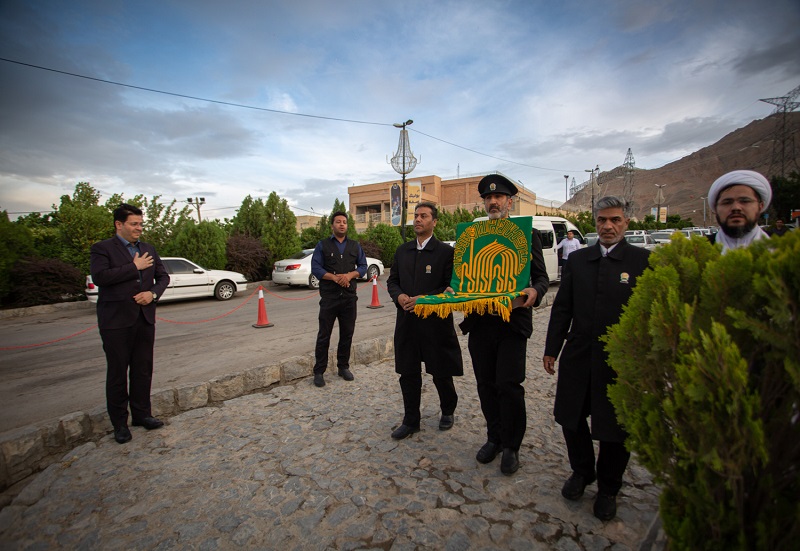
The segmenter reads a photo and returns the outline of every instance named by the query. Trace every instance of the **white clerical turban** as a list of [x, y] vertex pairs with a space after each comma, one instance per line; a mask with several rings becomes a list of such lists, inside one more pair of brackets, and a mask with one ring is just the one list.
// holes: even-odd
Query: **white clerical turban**
[[723, 175], [714, 182], [711, 187], [708, 194], [709, 206], [716, 211], [717, 196], [726, 188], [733, 185], [744, 185], [752, 188], [758, 195], [763, 203], [763, 207], [759, 213], [766, 211], [771, 201], [772, 195], [771, 187], [767, 179], [758, 172], [747, 170], [736, 170]]

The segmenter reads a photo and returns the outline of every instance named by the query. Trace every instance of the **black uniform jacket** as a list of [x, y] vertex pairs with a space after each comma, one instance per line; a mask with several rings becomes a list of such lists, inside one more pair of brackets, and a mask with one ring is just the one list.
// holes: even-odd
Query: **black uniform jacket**
[[405, 243], [397, 248], [387, 283], [387, 289], [397, 309], [394, 343], [396, 372], [402, 374], [413, 374], [419, 372], [421, 360], [425, 362], [426, 371], [436, 377], [464, 375], [460, 348], [455, 331], [452, 315], [442, 319], [435, 314], [423, 319], [412, 312], [405, 312], [397, 302], [399, 296], [404, 293], [410, 297], [442, 293], [450, 284], [453, 268], [454, 248], [432, 236], [424, 248], [418, 252], [416, 239]]
[[90, 270], [93, 282], [99, 287], [97, 307], [98, 322], [100, 329], [118, 329], [134, 325], [141, 311], [149, 324], [156, 323], [156, 302], [141, 307], [132, 298], [141, 291], [153, 291], [160, 297], [168, 286], [170, 278], [160, 258], [151, 244], [139, 242], [138, 247], [141, 254], [148, 253], [155, 259], [153, 265], [147, 269], [139, 272], [129, 251], [117, 236], [93, 244], [90, 253]]
[[555, 418], [558, 423], [571, 430], [577, 429], [587, 393], [590, 393], [592, 435], [594, 439], [612, 442], [624, 441], [626, 434], [619, 425], [613, 408], [607, 396], [607, 386], [616, 380], [616, 373], [608, 364], [604, 344], [598, 339], [607, 332], [608, 327], [619, 321], [623, 306], [627, 303], [637, 279], [648, 266], [649, 250], [628, 244], [624, 239], [603, 259], [599, 243], [572, 253], [564, 266], [559, 290], [552, 306], [544, 354], [556, 358], [561, 351], [555, 405]]
[[[527, 286], [536, 289], [537, 296], [534, 306], [538, 306], [549, 288], [549, 280], [543, 255], [541, 240], [538, 231], [534, 229], [532, 233], [531, 247], [530, 280]], [[519, 307], [512, 310], [509, 322], [509, 329], [527, 338], [532, 335], [532, 309]], [[484, 316], [490, 316], [490, 314], [481, 315], [473, 314], [466, 317], [459, 326], [464, 334], [469, 333]]]

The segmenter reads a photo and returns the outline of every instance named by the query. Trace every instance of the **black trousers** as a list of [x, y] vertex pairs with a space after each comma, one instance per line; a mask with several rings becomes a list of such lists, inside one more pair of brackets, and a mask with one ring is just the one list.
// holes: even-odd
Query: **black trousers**
[[349, 368], [350, 351], [354, 332], [357, 314], [356, 303], [358, 298], [354, 295], [347, 295], [334, 298], [324, 298], [320, 300], [319, 327], [315, 350], [315, 364], [313, 370], [314, 374], [320, 374], [326, 371], [328, 363], [328, 351], [334, 323], [338, 318], [339, 324], [339, 340], [337, 350], [337, 363], [340, 370]]
[[472, 361], [482, 411], [487, 423], [487, 441], [499, 444], [504, 448], [519, 450], [526, 430], [526, 412], [524, 387], [527, 338], [508, 329], [508, 323], [502, 321], [499, 317], [488, 316], [470, 331], [468, 345]]
[[99, 329], [107, 361], [106, 395], [107, 403], [107, 410], [112, 424], [116, 427], [127, 424], [129, 404], [132, 417], [136, 420], [151, 416], [150, 390], [153, 371], [153, 352], [155, 333], [155, 325], [148, 323], [141, 312], [135, 324], [129, 327], [117, 329]]
[[626, 449], [623, 442], [616, 442], [600, 441], [596, 465], [592, 438], [587, 419], [590, 410], [588, 392], [581, 419], [576, 431], [562, 427], [568, 453], [571, 469], [575, 472], [589, 478], [594, 478], [596, 473], [599, 492], [610, 495], [617, 495], [622, 485], [623, 475], [631, 455]]
[[[419, 429], [421, 417], [420, 408], [421, 404], [422, 372], [414, 374], [402, 374], [399, 379], [404, 403], [404, 416], [402, 424]], [[452, 415], [457, 405], [458, 399], [452, 376], [433, 377], [433, 381], [438, 393], [442, 415]]]

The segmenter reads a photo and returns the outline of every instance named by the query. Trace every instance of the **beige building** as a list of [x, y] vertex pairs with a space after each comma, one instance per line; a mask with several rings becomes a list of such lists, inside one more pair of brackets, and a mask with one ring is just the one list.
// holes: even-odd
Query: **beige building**
[[314, 215], [296, 215], [296, 227], [298, 234], [304, 229], [308, 227], [316, 227], [322, 217]]
[[[483, 202], [478, 192], [478, 183], [487, 174], [480, 174], [467, 177], [445, 180], [435, 175], [431, 175], [406, 179], [406, 186], [417, 186], [421, 188], [420, 200], [432, 202], [441, 210], [453, 211], [460, 207], [471, 211], [476, 207], [483, 208]], [[362, 232], [368, 227], [370, 220], [374, 224], [391, 224], [390, 190], [394, 184], [401, 184], [401, 179], [386, 182], [348, 187], [349, 211], [355, 219], [357, 232]], [[561, 211], [556, 207], [538, 204], [536, 194], [514, 179], [507, 176], [516, 185], [519, 191], [513, 206], [513, 215], [533, 215], [550, 214]]]

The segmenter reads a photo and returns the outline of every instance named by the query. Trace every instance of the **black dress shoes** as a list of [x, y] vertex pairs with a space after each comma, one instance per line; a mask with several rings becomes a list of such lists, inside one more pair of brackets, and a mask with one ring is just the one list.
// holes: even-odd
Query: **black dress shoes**
[[585, 487], [595, 481], [595, 477], [587, 478], [580, 474], [575, 472], [569, 478], [565, 483], [561, 492], [564, 498], [574, 501], [580, 499], [584, 493]]
[[152, 430], [157, 429], [164, 426], [163, 421], [153, 417], [146, 417], [137, 420], [133, 420], [132, 425], [135, 426], [141, 426], [148, 430]]
[[448, 430], [452, 428], [454, 424], [454, 415], [442, 415], [439, 422], [439, 430]]
[[476, 460], [481, 463], [487, 464], [493, 461], [500, 451], [500, 445], [496, 443], [489, 441], [484, 444], [476, 454]]
[[126, 425], [122, 425], [114, 428], [114, 438], [117, 443], [122, 444], [126, 443], [132, 440], [132, 436], [130, 430]]
[[616, 505], [616, 495], [610, 495], [599, 492], [598, 491], [593, 508], [594, 516], [603, 521], [611, 521], [616, 515], [617, 508]]
[[404, 439], [411, 435], [420, 431], [420, 427], [411, 427], [404, 424], [401, 424], [397, 429], [392, 432], [391, 437], [396, 440]]
[[517, 451], [509, 448], [504, 448], [501, 463], [501, 472], [506, 475], [510, 475], [516, 472], [520, 467]]
[[354, 377], [352, 373], [349, 369], [345, 368], [346, 369], [339, 369], [338, 374], [341, 377], [346, 381], [353, 381]]
[[321, 373], [317, 373], [315, 374], [314, 375], [314, 385], [317, 387], [324, 387], [326, 383], [325, 382], [324, 375]]

